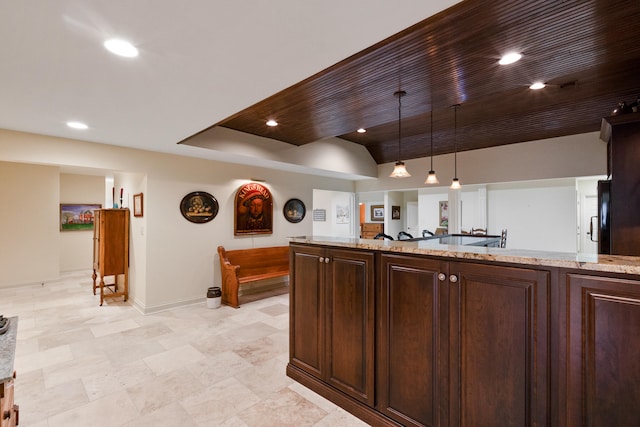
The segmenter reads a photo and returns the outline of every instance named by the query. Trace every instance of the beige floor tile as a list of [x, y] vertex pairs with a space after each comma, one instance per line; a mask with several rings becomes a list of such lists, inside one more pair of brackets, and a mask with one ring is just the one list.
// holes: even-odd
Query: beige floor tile
[[200, 425], [218, 425], [222, 423], [227, 419], [239, 415], [247, 410], [246, 409], [260, 401], [260, 397], [258, 396], [245, 386], [233, 378], [228, 378], [208, 387], [199, 393], [180, 400], [181, 404], [196, 422]]
[[48, 427], [68, 427], [72, 426], [95, 427], [115, 427], [120, 426], [130, 420], [138, 417], [138, 412], [126, 392], [122, 391], [109, 395], [80, 407], [65, 411], [48, 418]]
[[15, 388], [16, 403], [20, 405], [20, 426], [35, 427], [117, 426], [134, 427], [141, 426], [220, 427], [311, 426], [360, 427], [366, 424], [286, 376], [285, 371], [288, 361], [289, 295], [279, 295], [243, 304], [240, 310], [225, 306], [209, 310], [203, 302], [144, 316], [129, 303], [114, 299], [99, 307], [99, 297], [92, 294], [90, 272], [70, 272], [54, 283], [0, 289], [0, 314], [19, 317], [18, 337], [15, 366], [18, 373]]
[[[271, 395], [267, 398], [262, 400], [241, 413], [239, 417], [251, 426], [274, 427], [294, 427], [313, 426], [328, 414], [325, 411], [291, 390], [285, 388]], [[268, 413], [268, 417], [264, 416]]]
[[202, 391], [205, 387], [199, 382], [197, 378], [185, 369], [177, 369], [145, 382], [140, 383], [126, 388], [129, 395], [142, 416], [156, 411], [169, 404]]
[[107, 335], [116, 333], [140, 327], [135, 321], [128, 319], [126, 320], [110, 322], [105, 324], [101, 324], [91, 327], [91, 331], [95, 337], [101, 337]]
[[126, 388], [152, 381], [156, 377], [149, 367], [141, 360], [137, 360], [125, 365], [112, 365], [108, 369], [100, 370], [96, 370], [82, 378], [82, 382], [85, 388], [89, 400], [93, 401]]
[[122, 425], [122, 427], [159, 427], [163, 426], [198, 427], [198, 425], [192, 420], [190, 416], [178, 402], [173, 402], [155, 411], [140, 417], [134, 419]]

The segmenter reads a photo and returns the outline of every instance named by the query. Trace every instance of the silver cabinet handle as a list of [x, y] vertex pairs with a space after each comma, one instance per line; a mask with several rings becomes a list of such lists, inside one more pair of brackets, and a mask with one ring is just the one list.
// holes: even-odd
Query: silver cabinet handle
[[325, 263], [329, 263], [330, 262], [330, 258], [328, 257], [325, 258]]
[[319, 260], [320, 263], [324, 262], [324, 257], [320, 257]]
[[456, 275], [450, 275], [449, 280], [451, 281], [449, 282], [455, 283], [459, 280], [458, 279]]
[[446, 274], [442, 273], [440, 273], [438, 274], [438, 278], [441, 282], [442, 281], [446, 280]]

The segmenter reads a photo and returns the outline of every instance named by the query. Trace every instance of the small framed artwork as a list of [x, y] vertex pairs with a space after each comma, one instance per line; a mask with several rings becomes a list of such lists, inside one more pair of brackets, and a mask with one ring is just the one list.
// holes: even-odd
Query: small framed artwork
[[60, 231], [72, 231], [93, 230], [94, 224], [94, 210], [101, 209], [102, 205], [100, 204], [60, 204]]
[[283, 213], [286, 220], [292, 223], [297, 223], [301, 222], [304, 218], [306, 213], [306, 209], [304, 204], [301, 200], [297, 199], [289, 199], [285, 204], [283, 209]]
[[193, 223], [206, 223], [214, 219], [220, 209], [217, 201], [210, 193], [199, 191], [188, 193], [183, 199], [180, 204], [180, 210], [184, 218]]
[[350, 212], [349, 205], [336, 205], [336, 224], [349, 224], [350, 222]]
[[371, 205], [370, 210], [371, 210], [370, 215], [371, 213], [371, 221], [384, 221], [384, 206], [382, 205]]
[[448, 227], [448, 218], [449, 214], [448, 209], [448, 201], [440, 201], [439, 204], [439, 226], [444, 227]]
[[392, 211], [391, 219], [394, 220], [400, 220], [401, 216], [401, 210], [400, 206], [392, 206]]
[[143, 193], [138, 193], [140, 194], [134, 194], [133, 197], [133, 213], [134, 217], [142, 217], [143, 215]]

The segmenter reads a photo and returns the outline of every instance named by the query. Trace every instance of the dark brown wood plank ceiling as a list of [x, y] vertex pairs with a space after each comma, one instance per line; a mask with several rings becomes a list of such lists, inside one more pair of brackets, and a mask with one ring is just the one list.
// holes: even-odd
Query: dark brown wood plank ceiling
[[[434, 155], [454, 152], [453, 104], [459, 104], [457, 122], [457, 149], [463, 151], [599, 130], [602, 117], [610, 115], [620, 101], [634, 102], [640, 94], [640, 0], [542, 1], [523, 0], [495, 1], [466, 0], [379, 43], [214, 125], [299, 145], [330, 137], [339, 137], [365, 146], [378, 164], [398, 160], [398, 102], [393, 92], [404, 90], [408, 94], [402, 98], [402, 133], [400, 157], [404, 160], [429, 156], [432, 132]], [[523, 53], [523, 58], [515, 64], [500, 66], [497, 62], [501, 54], [513, 50]], [[547, 87], [536, 92], [527, 87], [535, 81], [547, 82]], [[272, 128], [265, 125], [267, 119], [277, 119], [279, 126]], [[363, 135], [354, 131], [361, 127], [368, 129]], [[431, 113], [433, 117], [433, 130], [429, 128]]]

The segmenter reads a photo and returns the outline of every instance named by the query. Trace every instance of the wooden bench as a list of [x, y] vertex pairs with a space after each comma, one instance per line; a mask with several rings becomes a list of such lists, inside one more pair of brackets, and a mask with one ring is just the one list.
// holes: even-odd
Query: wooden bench
[[223, 246], [218, 246], [217, 250], [219, 255], [222, 283], [222, 303], [239, 309], [238, 291], [241, 284], [281, 277], [287, 277], [289, 273], [289, 246], [284, 246], [257, 248], [226, 251]]

